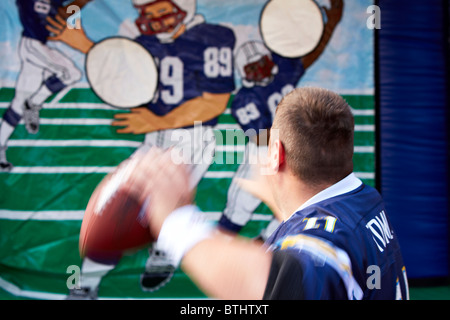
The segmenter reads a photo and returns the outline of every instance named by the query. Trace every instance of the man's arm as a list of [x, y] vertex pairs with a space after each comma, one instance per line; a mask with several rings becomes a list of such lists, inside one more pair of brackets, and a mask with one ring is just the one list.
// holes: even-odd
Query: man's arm
[[189, 176], [184, 164], [174, 164], [171, 160], [171, 151], [163, 151], [153, 147], [149, 152], [143, 154], [137, 153], [132, 157], [137, 157], [136, 165], [131, 172], [126, 184], [130, 191], [143, 201], [147, 198], [151, 199], [146, 213], [152, 235], [157, 238], [160, 246], [165, 249], [171, 260], [175, 256], [174, 264], [178, 264], [181, 258], [181, 267], [204, 292], [213, 297], [227, 299], [262, 299], [269, 275], [272, 255], [259, 245], [238, 237], [231, 239], [215, 231], [212, 226], [208, 224], [201, 219], [204, 214], [189, 207], [194, 196], [189, 186]]
[[186, 253], [182, 261], [181, 267], [190, 277], [207, 295], [221, 299], [238, 299], [251, 300], [262, 299], [267, 282], [272, 258], [272, 253], [266, 253], [261, 246], [254, 242], [248, 241], [238, 237], [231, 239], [221, 234], [217, 233], [213, 237], [203, 240]]
[[344, 5], [343, 0], [331, 0], [331, 8], [329, 9], [323, 8], [326, 12], [328, 21], [325, 26], [323, 35], [318, 45], [312, 52], [305, 56], [301, 58], [305, 70], [314, 63], [319, 57], [323, 52], [328, 44], [335, 29], [342, 17], [343, 7]]
[[281, 219], [282, 214], [276, 203], [274, 198], [270, 190], [268, 183], [267, 177], [259, 172], [258, 171], [262, 170], [262, 166], [256, 166], [256, 169], [251, 179], [243, 179], [241, 178], [237, 180], [238, 185], [243, 189], [266, 204], [270, 209], [276, 218]]
[[113, 121], [112, 126], [124, 126], [125, 128], [116, 130], [119, 133], [128, 133], [141, 134], [160, 130], [185, 127], [194, 125], [195, 120], [205, 122], [217, 117], [225, 111], [231, 93], [217, 94], [204, 92], [202, 96], [190, 100], [182, 104], [164, 116], [160, 116], [156, 115], [145, 107], [132, 109], [130, 113], [121, 113], [114, 115], [117, 121]]

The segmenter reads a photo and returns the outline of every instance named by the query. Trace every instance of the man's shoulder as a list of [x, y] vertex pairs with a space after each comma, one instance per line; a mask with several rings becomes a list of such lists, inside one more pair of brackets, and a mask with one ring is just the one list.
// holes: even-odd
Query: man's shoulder
[[323, 238], [329, 241], [346, 243], [350, 241], [349, 239], [356, 238], [361, 230], [365, 231], [367, 222], [384, 209], [383, 203], [380, 195], [375, 189], [363, 184], [359, 187], [351, 192], [318, 202], [294, 213], [284, 224], [277, 236], [278, 239], [293, 234], [303, 234]]
[[382, 199], [377, 190], [365, 184], [361, 184], [358, 188], [346, 193], [329, 198], [313, 204], [299, 211], [295, 212], [294, 216], [305, 217], [324, 217], [331, 215], [337, 218], [350, 217], [356, 215], [355, 219], [359, 219], [358, 217], [363, 216], [367, 213], [371, 212], [375, 207], [382, 205]]

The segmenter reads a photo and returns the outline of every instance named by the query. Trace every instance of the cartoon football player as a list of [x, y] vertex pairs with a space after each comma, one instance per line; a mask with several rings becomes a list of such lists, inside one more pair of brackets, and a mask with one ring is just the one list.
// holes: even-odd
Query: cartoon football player
[[[336, 26], [342, 18], [343, 0], [332, 0], [330, 9], [325, 9], [327, 20], [323, 36], [315, 49], [307, 55], [300, 58], [286, 58], [274, 53], [270, 52], [262, 42], [254, 41], [245, 42], [236, 52], [235, 64], [242, 79], [242, 85], [232, 103], [232, 114], [249, 138], [245, 151], [245, 157], [235, 174], [228, 190], [226, 206], [219, 221], [219, 227], [225, 232], [234, 234], [239, 232], [249, 221], [253, 213], [261, 203], [260, 199], [255, 197], [241, 187], [238, 183], [239, 179], [250, 179], [252, 172], [251, 159], [259, 159], [267, 153], [267, 147], [268, 133], [272, 123], [276, 107], [283, 97], [295, 88], [307, 69], [318, 59], [328, 43]], [[266, 229], [262, 231], [259, 237], [264, 241], [280, 223], [273, 217]]]
[[[116, 114], [113, 125], [126, 127], [117, 131], [123, 133], [147, 133], [145, 144], [167, 148], [179, 143], [173, 131], [183, 127], [183, 132], [191, 132], [190, 136], [194, 139], [194, 122], [201, 121], [205, 137], [213, 135], [212, 127], [217, 123], [217, 118], [225, 109], [231, 93], [234, 89], [233, 66], [233, 53], [235, 37], [231, 29], [222, 26], [205, 23], [203, 16], [196, 14], [196, 0], [177, 0], [173, 1], [157, 0], [133, 0], [133, 4], [140, 11], [136, 23], [142, 35], [134, 40], [146, 48], [158, 62], [159, 72], [159, 84], [156, 98], [145, 107], [131, 109], [130, 113]], [[192, 140], [194, 146], [189, 163], [197, 163], [192, 168], [195, 176], [191, 184], [194, 188], [208, 168], [210, 163], [200, 163], [199, 159], [205, 149], [204, 141], [201, 137], [198, 141]]]
[[21, 67], [15, 88], [15, 95], [9, 107], [4, 113], [0, 128], [0, 171], [12, 171], [13, 165], [6, 159], [7, 142], [22, 118], [29, 134], [36, 134], [39, 130], [39, 112], [43, 104], [48, 97], [60, 91], [67, 86], [79, 81], [82, 75], [80, 71], [69, 58], [60, 51], [49, 47], [47, 43], [50, 33], [46, 28], [46, 18], [54, 16], [59, 12], [63, 15], [69, 5], [75, 5], [81, 8], [90, 0], [65, 1], [61, 0], [17, 0], [16, 2], [23, 31], [19, 46], [19, 55], [21, 63]]
[[[158, 65], [158, 88], [154, 99], [145, 106], [131, 109], [131, 112], [116, 114], [113, 125], [121, 127], [117, 132], [124, 133], [147, 134], [143, 147], [156, 146], [163, 148], [175, 147], [184, 150], [189, 150], [188, 154], [183, 154], [184, 161], [193, 164], [190, 168], [192, 176], [191, 187], [195, 188], [212, 162], [215, 143], [213, 127], [217, 122], [217, 118], [225, 110], [231, 93], [234, 89], [234, 74], [233, 53], [235, 42], [235, 36], [232, 30], [226, 27], [206, 23], [203, 16], [196, 13], [196, 0], [132, 0], [133, 4], [139, 13], [136, 23], [141, 35], [134, 39], [151, 53]], [[142, 289], [148, 291], [154, 291], [166, 283], [174, 272], [174, 267], [170, 265], [156, 242], [150, 250], [150, 254], [146, 264], [146, 270], [141, 279]], [[54, 38], [63, 41], [86, 54], [95, 45], [86, 35], [83, 30], [69, 30], [51, 19], [49, 28], [58, 34]], [[100, 280], [74, 293], [80, 297], [95, 297]], [[82, 270], [88, 270], [85, 264], [90, 264], [90, 269], [96, 268], [94, 262], [84, 259]], [[198, 120], [202, 123], [201, 128], [194, 125]]]
[[[126, 126], [120, 132], [147, 133], [145, 144], [166, 148], [175, 146], [191, 150], [189, 163], [196, 163], [192, 167], [192, 188], [196, 187], [211, 163], [215, 143], [214, 139], [204, 139], [205, 135], [214, 138], [213, 127], [217, 122], [217, 118], [225, 110], [230, 94], [234, 90], [233, 63], [233, 53], [235, 41], [234, 33], [226, 27], [205, 23], [203, 16], [196, 14], [196, 0], [155, 1], [143, 0], [133, 0], [134, 5], [138, 8], [140, 14], [136, 23], [142, 35], [134, 40], [149, 50], [159, 63], [159, 86], [157, 98], [144, 108], [134, 108], [130, 114], [119, 114], [115, 117], [119, 119], [114, 125]], [[158, 242], [153, 247], [146, 265], [146, 270], [141, 279], [142, 289], [151, 291], [156, 289], [167, 281], [173, 272], [173, 267], [167, 263], [163, 252], [158, 249]], [[175, 137], [177, 128], [184, 128], [183, 132], [188, 134], [189, 138], [180, 143]], [[195, 133], [198, 128], [192, 127], [195, 121], [202, 121], [202, 133]], [[204, 152], [210, 152], [210, 157], [204, 157]]]

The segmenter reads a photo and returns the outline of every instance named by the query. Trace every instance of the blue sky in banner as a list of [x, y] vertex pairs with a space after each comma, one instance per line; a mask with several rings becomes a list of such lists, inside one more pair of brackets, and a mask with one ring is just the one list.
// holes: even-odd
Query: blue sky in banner
[[[373, 94], [373, 30], [366, 29], [366, 21], [369, 15], [366, 11], [373, 1], [366, 0], [344, 0], [345, 6], [343, 17], [334, 34], [327, 48], [319, 60], [306, 72], [299, 85], [309, 85], [322, 86], [343, 93], [366, 94]], [[266, 0], [197, 0], [197, 12], [203, 15], [208, 23], [217, 24], [223, 24], [233, 29], [236, 35], [238, 44], [248, 39], [260, 39], [258, 27], [260, 14]], [[118, 35], [128, 36], [132, 38], [137, 35], [134, 20], [137, 16], [137, 12], [133, 7], [130, 0], [94, 0], [82, 13], [82, 22], [88, 36], [95, 41], [108, 37]], [[0, 27], [2, 31], [0, 35], [0, 86], [14, 86], [20, 64], [17, 49], [22, 28], [18, 18], [15, 0], [1, 0], [0, 5]], [[51, 43], [50, 46], [55, 46], [71, 57], [80, 68], [84, 68], [84, 55], [75, 51], [60, 43]], [[317, 0], [320, 5], [329, 6], [329, 0]]]

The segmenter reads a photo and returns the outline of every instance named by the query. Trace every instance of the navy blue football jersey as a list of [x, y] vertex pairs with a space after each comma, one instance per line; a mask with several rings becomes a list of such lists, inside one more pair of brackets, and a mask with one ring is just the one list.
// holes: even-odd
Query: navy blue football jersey
[[67, 2], [67, 0], [16, 0], [16, 2], [19, 14], [20, 20], [23, 26], [23, 30], [22, 35], [37, 40], [43, 43], [47, 43], [47, 38], [50, 33], [45, 27], [47, 23], [46, 19], [48, 16], [55, 17], [57, 13], [57, 9]]
[[[320, 201], [296, 212], [276, 230], [266, 242], [274, 252], [274, 256], [281, 261], [287, 258], [291, 263], [285, 264], [286, 275], [279, 274], [268, 283], [284, 282], [289, 289], [276, 292], [272, 283], [266, 290], [266, 297], [275, 298], [290, 298], [288, 293], [290, 289], [294, 296], [308, 299], [409, 299], [408, 287], [405, 269], [397, 237], [389, 221], [381, 196], [373, 187], [362, 184], [352, 191]], [[283, 268], [276, 267], [274, 272], [280, 273]], [[280, 252], [285, 256], [280, 259]]]
[[[202, 23], [189, 29], [171, 43], [161, 43], [156, 36], [141, 35], [135, 40], [144, 46], [153, 56], [157, 62], [159, 70], [159, 81], [157, 97], [147, 107], [157, 115], [164, 115], [191, 99], [202, 96], [203, 92], [214, 93], [231, 93], [235, 87], [233, 75], [234, 71], [233, 52], [235, 41], [235, 36], [231, 29], [221, 26]], [[203, 123], [206, 125], [216, 125], [217, 119]]]
[[[284, 58], [272, 52], [273, 61], [278, 67], [278, 72], [274, 77], [271, 83], [266, 86], [262, 86], [256, 85], [249, 88], [245, 87], [241, 87], [235, 96], [232, 103], [231, 110], [232, 114], [243, 130], [253, 129], [257, 134], [259, 129], [267, 129], [271, 127], [276, 107], [283, 97], [295, 88], [298, 82], [305, 72], [301, 59]], [[247, 133], [250, 137], [253, 133], [248, 131]]]

